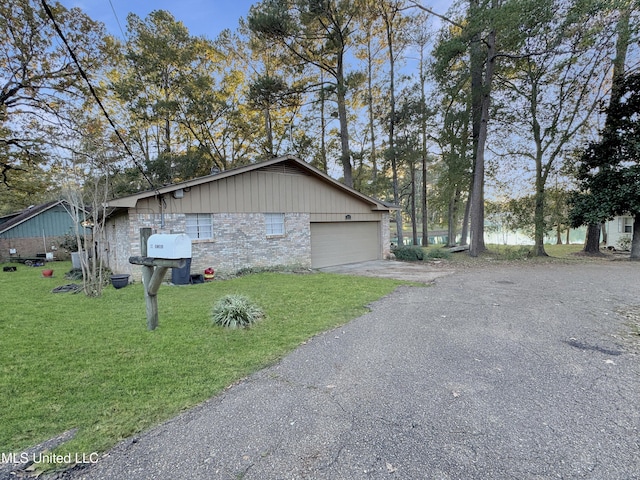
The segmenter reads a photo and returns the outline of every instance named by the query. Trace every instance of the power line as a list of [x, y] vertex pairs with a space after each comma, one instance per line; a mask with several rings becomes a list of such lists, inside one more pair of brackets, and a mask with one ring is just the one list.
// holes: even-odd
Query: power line
[[113, 0], [108, 0], [115, 18], [120, 31], [121, 31], [123, 38], [126, 39], [126, 36], [121, 25], [117, 14], [113, 4], [112, 1]]
[[152, 189], [159, 193], [130, 149], [114, 123], [106, 109], [102, 103], [91, 83], [86, 73], [80, 64], [75, 54], [57, 23], [50, 9], [45, 0], [41, 0], [41, 3], [47, 15], [52, 22], [55, 30], [65, 45], [71, 56], [80, 74], [87, 84], [92, 95], [101, 109], [105, 117], [108, 121], [125, 150], [148, 183]]

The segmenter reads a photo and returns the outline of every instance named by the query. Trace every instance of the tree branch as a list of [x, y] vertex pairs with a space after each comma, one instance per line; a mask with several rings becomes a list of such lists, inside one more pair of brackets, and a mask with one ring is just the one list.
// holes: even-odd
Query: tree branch
[[448, 23], [459, 28], [464, 28], [464, 26], [450, 18], [440, 14], [427, 7], [424, 6], [417, 2], [417, 0], [408, 0], [414, 6], [425, 12], [443, 20]]

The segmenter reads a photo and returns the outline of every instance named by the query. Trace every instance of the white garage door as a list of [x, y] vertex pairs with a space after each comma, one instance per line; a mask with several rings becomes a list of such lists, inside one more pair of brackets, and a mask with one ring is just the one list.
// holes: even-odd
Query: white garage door
[[311, 223], [311, 259], [312, 267], [315, 268], [380, 259], [380, 247], [379, 222], [341, 222], [339, 223]]

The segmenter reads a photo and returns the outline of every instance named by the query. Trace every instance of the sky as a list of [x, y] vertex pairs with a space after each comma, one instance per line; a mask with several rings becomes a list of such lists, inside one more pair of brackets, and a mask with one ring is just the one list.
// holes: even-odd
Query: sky
[[[108, 33], [118, 37], [124, 37], [121, 30], [126, 31], [126, 18], [129, 12], [135, 13], [141, 18], [145, 18], [151, 11], [163, 9], [171, 12], [176, 19], [183, 22], [188, 29], [191, 35], [198, 36], [203, 35], [214, 40], [223, 29], [235, 30], [241, 17], [247, 18], [250, 7], [259, 0], [57, 0], [67, 8], [79, 7], [93, 19], [105, 23]], [[452, 0], [428, 0], [422, 4], [432, 7], [436, 12], [445, 14]]]
[[227, 29], [233, 30], [237, 28], [239, 19], [247, 16], [251, 5], [258, 2], [252, 0], [57, 0], [67, 8], [79, 7], [93, 19], [105, 23], [108, 33], [118, 37], [123, 37], [120, 27], [126, 32], [126, 17], [131, 12], [136, 13], [139, 17], [144, 18], [153, 10], [166, 10], [172, 13], [177, 20], [182, 21], [189, 30], [190, 34], [196, 36], [203, 35], [214, 40], [222, 30]]

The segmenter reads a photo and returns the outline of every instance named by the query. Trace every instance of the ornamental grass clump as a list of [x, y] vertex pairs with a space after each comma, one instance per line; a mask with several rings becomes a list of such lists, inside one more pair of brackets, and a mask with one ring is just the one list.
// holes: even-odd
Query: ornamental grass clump
[[241, 295], [226, 295], [219, 300], [214, 306], [212, 315], [213, 323], [224, 327], [233, 329], [240, 328], [247, 328], [261, 319], [265, 316], [261, 308], [246, 297]]

